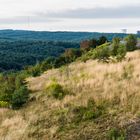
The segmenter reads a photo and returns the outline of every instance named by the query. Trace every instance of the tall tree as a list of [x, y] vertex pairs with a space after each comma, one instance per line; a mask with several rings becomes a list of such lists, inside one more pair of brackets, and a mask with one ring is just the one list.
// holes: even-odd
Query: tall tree
[[136, 36], [131, 34], [132, 35], [128, 35], [125, 39], [126, 43], [126, 47], [128, 51], [132, 51], [136, 49], [137, 41], [137, 40]]
[[101, 45], [109, 41], [107, 39], [105, 36], [101, 36], [98, 41], [98, 45]]
[[120, 38], [116, 37], [114, 39], [113, 37], [112, 48], [112, 55], [116, 56], [117, 55], [117, 51], [120, 45]]

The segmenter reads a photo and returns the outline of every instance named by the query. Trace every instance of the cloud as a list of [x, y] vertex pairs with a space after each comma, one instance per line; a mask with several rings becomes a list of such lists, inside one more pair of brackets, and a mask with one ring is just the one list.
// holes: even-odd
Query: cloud
[[44, 16], [15, 16], [17, 17], [5, 18], [0, 18], [0, 23], [3, 24], [20, 24], [31, 23], [29, 22], [34, 23], [47, 23], [54, 22], [58, 22], [61, 20], [55, 19], [51, 19]]
[[45, 15], [45, 17], [54, 18], [72, 18], [87, 19], [85, 18], [91, 19], [108, 18], [140, 18], [140, 6], [123, 6], [114, 8], [109, 7], [107, 8], [99, 7], [88, 9], [81, 8], [73, 10], [69, 10], [63, 11], [44, 13], [46, 12], [42, 13], [44, 12], [41, 13], [37, 13], [37, 15], [44, 17]]

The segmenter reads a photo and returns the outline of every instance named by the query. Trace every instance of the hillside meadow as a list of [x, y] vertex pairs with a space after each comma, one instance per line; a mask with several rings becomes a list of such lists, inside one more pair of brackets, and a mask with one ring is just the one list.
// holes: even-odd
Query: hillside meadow
[[[89, 60], [86, 62], [77, 61], [65, 66], [61, 67], [58, 69], [53, 69], [46, 71], [39, 77], [30, 77], [25, 80], [28, 82], [28, 87], [31, 91], [30, 100], [24, 107], [19, 110], [4, 109], [0, 109], [0, 138], [8, 140], [40, 140], [38, 139], [47, 140], [78, 140], [80, 139], [85, 140], [89, 139], [98, 140], [118, 140], [138, 140], [140, 137], [139, 127], [140, 128], [140, 89], [140, 65], [139, 67], [140, 59], [140, 51], [139, 50], [132, 52], [128, 52], [124, 60], [120, 62], [108, 63], [99, 62], [96, 60]], [[62, 94], [57, 95], [57, 91]], [[49, 94], [51, 91], [52, 95]]]

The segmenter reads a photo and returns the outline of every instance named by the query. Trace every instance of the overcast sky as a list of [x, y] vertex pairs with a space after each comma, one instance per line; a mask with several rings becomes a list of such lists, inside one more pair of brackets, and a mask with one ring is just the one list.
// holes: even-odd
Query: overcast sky
[[135, 32], [140, 29], [140, 0], [83, 0], [0, 0], [0, 29], [21, 29], [35, 30], [58, 31], [88, 31], [111, 32], [121, 32], [121, 29], [125, 28], [128, 29], [128, 32]]

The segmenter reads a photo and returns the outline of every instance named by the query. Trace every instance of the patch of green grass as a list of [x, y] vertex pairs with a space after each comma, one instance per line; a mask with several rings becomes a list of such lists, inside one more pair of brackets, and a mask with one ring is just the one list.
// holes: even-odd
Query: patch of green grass
[[120, 130], [116, 128], [112, 128], [111, 131], [110, 129], [107, 135], [108, 140], [126, 140], [126, 135], [124, 131], [122, 130]]
[[9, 103], [4, 101], [0, 101], [0, 108], [9, 108], [10, 106], [10, 104]]
[[46, 91], [50, 97], [51, 96], [55, 98], [55, 99], [59, 99], [59, 100], [63, 99], [66, 95], [67, 93], [66, 92], [60, 84], [56, 82], [52, 82], [48, 87], [47, 85]]
[[94, 100], [91, 100], [91, 98], [88, 102], [88, 103], [86, 107], [82, 106], [75, 107], [73, 110], [74, 116], [74, 122], [78, 123], [82, 121], [93, 120], [99, 117], [103, 114], [105, 113], [105, 107], [104, 109], [103, 105], [97, 105]]

